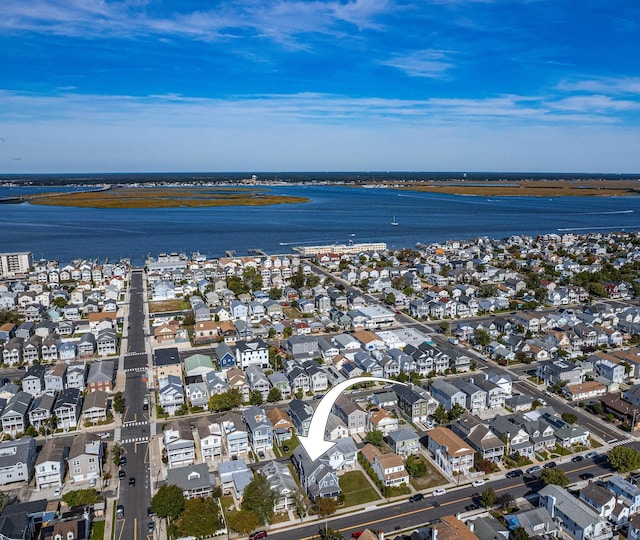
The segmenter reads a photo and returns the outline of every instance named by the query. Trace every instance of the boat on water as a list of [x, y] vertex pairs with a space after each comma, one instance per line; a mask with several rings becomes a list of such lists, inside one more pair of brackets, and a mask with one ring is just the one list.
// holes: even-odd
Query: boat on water
[[391, 222], [391, 225], [393, 226], [397, 226], [400, 224], [397, 221], [395, 216], [393, 216], [393, 218]]

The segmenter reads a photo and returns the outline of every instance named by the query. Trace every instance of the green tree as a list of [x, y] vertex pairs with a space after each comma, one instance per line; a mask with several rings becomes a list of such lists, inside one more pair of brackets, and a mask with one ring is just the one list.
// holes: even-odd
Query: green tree
[[263, 284], [263, 280], [261, 275], [256, 268], [249, 267], [244, 270], [242, 278], [246, 286], [249, 291], [254, 291], [261, 290]]
[[366, 440], [370, 443], [380, 448], [383, 444], [383, 433], [378, 430], [373, 430], [366, 433]]
[[396, 297], [395, 297], [394, 293], [390, 292], [385, 296], [384, 301], [387, 305], [395, 305], [396, 301]]
[[405, 467], [409, 475], [413, 478], [417, 478], [425, 476], [427, 472], [427, 466], [423, 459], [422, 459], [417, 455], [409, 455], [405, 462]]
[[243, 535], [247, 535], [257, 528], [260, 524], [260, 522], [256, 515], [252, 511], [244, 510], [236, 511], [234, 510], [227, 515], [227, 523], [229, 527]]
[[7, 505], [11, 500], [11, 496], [8, 494], [4, 492], [0, 492], [0, 512], [2, 512]]
[[446, 321], [443, 321], [439, 323], [439, 327], [442, 333], [444, 334], [448, 334], [450, 329], [450, 322]]
[[511, 493], [505, 492], [497, 497], [496, 504], [500, 509], [505, 510], [509, 509], [515, 501], [514, 497]]
[[61, 309], [67, 306], [67, 300], [60, 296], [58, 296], [52, 301], [53, 305]]
[[337, 509], [337, 501], [333, 498], [316, 497], [315, 503], [317, 515], [321, 517], [325, 517], [333, 514]]
[[125, 409], [125, 403], [123, 393], [120, 391], [114, 395], [113, 402], [113, 407], [114, 411], [121, 414], [124, 413]]
[[282, 297], [282, 289], [276, 288], [271, 288], [268, 293], [271, 300], [280, 300]]
[[497, 497], [495, 492], [492, 488], [488, 488], [488, 489], [481, 493], [479, 499], [480, 502], [484, 507], [489, 508], [494, 506], [496, 502]]
[[336, 530], [329, 528], [322, 527], [319, 531], [319, 540], [344, 540], [344, 537], [340, 530]]
[[574, 424], [578, 421], [577, 415], [574, 414], [570, 412], [563, 412], [561, 416], [562, 420], [569, 424]]
[[449, 413], [449, 418], [452, 420], [456, 420], [460, 418], [464, 413], [466, 409], [458, 403], [455, 403]]
[[252, 405], [261, 405], [263, 402], [263, 398], [262, 393], [258, 390], [252, 390], [250, 393], [249, 403]]
[[100, 494], [93, 488], [76, 490], [65, 493], [62, 497], [62, 500], [70, 507], [95, 504], [101, 500]]
[[562, 469], [556, 468], [552, 468], [548, 469], [544, 469], [541, 473], [539, 477], [541, 483], [544, 486], [552, 484], [557, 485], [561, 487], [566, 487], [570, 481], [566, 474]]
[[241, 406], [243, 402], [243, 396], [237, 388], [233, 388], [224, 393], [211, 395], [208, 404], [209, 409], [213, 411], [220, 411], [229, 410]]
[[484, 348], [488, 346], [491, 340], [489, 333], [483, 329], [479, 328], [474, 331], [474, 342], [478, 345]]
[[273, 518], [273, 509], [276, 498], [276, 493], [270, 487], [266, 478], [259, 474], [255, 474], [253, 479], [246, 487], [244, 491], [243, 500], [241, 506], [243, 510], [247, 510], [253, 512], [256, 516], [261, 524], [271, 522]]
[[180, 487], [170, 484], [166, 484], [161, 486], [155, 495], [151, 498], [151, 506], [152, 512], [160, 517], [167, 517], [174, 521], [178, 517], [184, 508], [185, 502], [183, 491]]
[[114, 465], [118, 466], [120, 461], [122, 451], [122, 447], [119, 443], [115, 442], [112, 448], [112, 461]]
[[511, 535], [511, 540], [529, 540], [530, 538], [526, 531], [522, 526], [519, 526], [514, 528]]
[[449, 415], [445, 407], [441, 404], [440, 403], [434, 412], [433, 415], [434, 418], [438, 424], [442, 424], [447, 423], [449, 419]]
[[628, 472], [640, 468], [640, 452], [630, 447], [618, 446], [609, 451], [608, 458], [610, 463], [614, 470], [621, 472]]
[[305, 277], [304, 275], [301, 267], [298, 267], [298, 269], [296, 273], [291, 276], [291, 286], [296, 289], [300, 289], [300, 288], [304, 287], [305, 281]]
[[177, 523], [178, 532], [183, 536], [194, 536], [197, 538], [201, 538], [213, 536], [213, 533], [220, 528], [221, 523], [218, 504], [214, 498], [210, 497], [205, 499], [197, 498], [184, 501], [184, 508]]
[[269, 392], [267, 397], [267, 401], [271, 403], [274, 402], [280, 401], [282, 398], [282, 393], [279, 388], [273, 387], [272, 387]]

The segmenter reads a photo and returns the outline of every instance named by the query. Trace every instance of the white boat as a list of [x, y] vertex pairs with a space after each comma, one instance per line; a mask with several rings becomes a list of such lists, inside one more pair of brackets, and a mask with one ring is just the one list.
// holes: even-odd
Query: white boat
[[396, 217], [394, 216], [393, 215], [393, 219], [391, 223], [392, 226], [397, 226], [400, 224], [396, 221]]

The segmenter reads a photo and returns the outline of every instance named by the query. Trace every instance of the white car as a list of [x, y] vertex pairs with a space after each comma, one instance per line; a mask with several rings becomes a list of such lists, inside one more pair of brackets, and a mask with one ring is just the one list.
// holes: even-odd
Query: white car
[[472, 486], [475, 487], [479, 487], [484, 486], [486, 482], [485, 481], [484, 479], [479, 479], [474, 481], [473, 480]]
[[110, 437], [110, 433], [106, 432], [103, 432], [98, 434], [101, 439], [105, 439]]
[[54, 497], [58, 497], [61, 496], [62, 492], [62, 487], [57, 487], [54, 491]]
[[446, 492], [447, 491], [443, 488], [437, 488], [433, 491], [432, 495], [435, 496], [441, 496], [445, 494]]

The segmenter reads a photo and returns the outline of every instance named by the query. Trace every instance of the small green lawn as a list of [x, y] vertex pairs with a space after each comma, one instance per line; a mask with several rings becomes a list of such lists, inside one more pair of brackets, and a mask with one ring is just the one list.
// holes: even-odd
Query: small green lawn
[[105, 522], [103, 519], [102, 521], [93, 521], [92, 523], [90, 540], [104, 540]]
[[363, 504], [374, 501], [379, 499], [379, 495], [361, 471], [350, 471], [339, 477], [339, 483], [345, 498], [345, 507]]
[[[291, 439], [288, 440], [283, 443], [282, 447], [280, 447], [281, 449], [282, 456], [286, 457], [290, 457], [294, 450], [299, 444], [299, 440], [296, 434], [293, 434]], [[289, 448], [289, 452], [283, 452], [285, 451], [281, 448], [285, 446]]]

